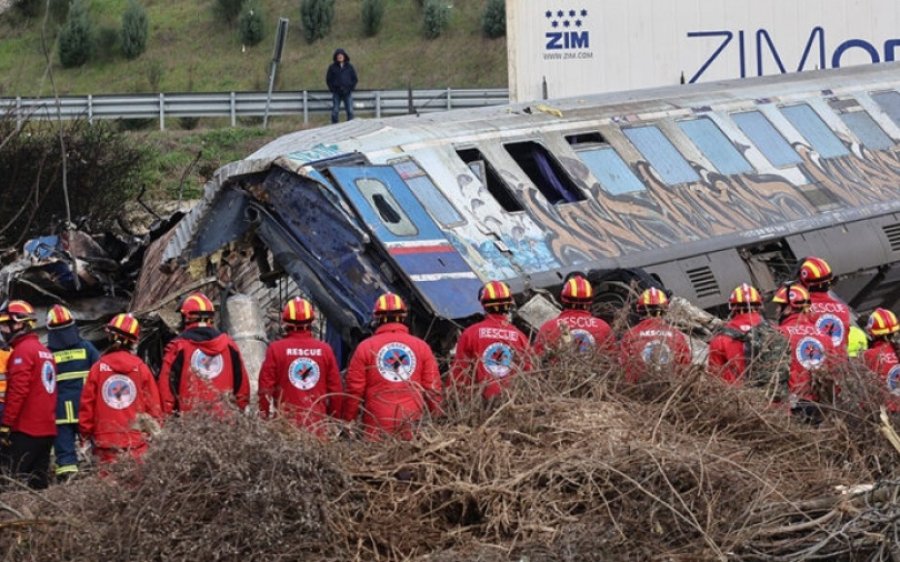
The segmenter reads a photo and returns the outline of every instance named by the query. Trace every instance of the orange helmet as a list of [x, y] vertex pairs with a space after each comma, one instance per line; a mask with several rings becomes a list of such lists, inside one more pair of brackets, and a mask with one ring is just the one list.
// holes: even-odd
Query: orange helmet
[[305, 299], [299, 297], [295, 297], [289, 301], [283, 310], [282, 317], [283, 324], [296, 324], [298, 325], [307, 324], [313, 321], [315, 317], [315, 312], [310, 302]]
[[800, 269], [800, 280], [806, 287], [819, 285], [831, 281], [833, 276], [832, 270], [826, 261], [817, 257], [808, 257], [803, 262]]
[[565, 283], [561, 292], [561, 299], [563, 303], [574, 303], [579, 304], [590, 303], [593, 298], [593, 289], [591, 283], [581, 275], [575, 275]]
[[28, 302], [21, 300], [13, 300], [0, 307], [0, 322], [36, 322], [36, 317], [34, 309]]
[[761, 307], [763, 303], [762, 298], [758, 290], [751, 285], [744, 283], [733, 290], [729, 298], [729, 307], [733, 309], [738, 308], [756, 308]]
[[479, 299], [485, 308], [499, 308], [511, 306], [514, 302], [510, 288], [504, 281], [490, 281], [483, 286], [479, 293]]
[[69, 326], [74, 324], [75, 320], [69, 309], [61, 305], [56, 304], [48, 311], [47, 318], [47, 329], [57, 329]]
[[803, 285], [797, 284], [793, 284], [787, 290], [787, 302], [790, 307], [795, 310], [804, 310], [808, 308], [811, 303], [810, 293]]
[[396, 316], [407, 315], [407, 308], [405, 303], [401, 297], [393, 293], [385, 293], [376, 300], [374, 311], [375, 317]]
[[774, 295], [773, 294], [772, 302], [781, 305], [788, 304], [788, 286], [783, 285], [778, 288]]
[[206, 319], [211, 319], [215, 313], [215, 308], [211, 300], [204, 294], [200, 292], [196, 292], [187, 296], [183, 301], [180, 307], [180, 312], [184, 319], [189, 322], [193, 322], [202, 321]]
[[140, 327], [139, 323], [135, 317], [129, 313], [127, 314], [123, 313], [117, 315], [112, 318], [105, 328], [105, 330], [111, 339], [124, 340], [128, 342], [134, 343], [138, 341], [140, 334]]
[[654, 311], [663, 311], [668, 308], [669, 300], [665, 292], [655, 287], [652, 287], [642, 292], [637, 303], [637, 310], [647, 312]]
[[900, 330], [900, 323], [895, 315], [892, 311], [882, 308], [877, 308], [869, 317], [866, 328], [866, 332], [872, 337], [884, 336], [896, 333]]

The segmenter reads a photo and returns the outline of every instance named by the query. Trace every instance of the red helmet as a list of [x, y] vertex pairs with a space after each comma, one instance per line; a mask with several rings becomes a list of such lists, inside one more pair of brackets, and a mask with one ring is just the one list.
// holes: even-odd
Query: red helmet
[[780, 286], [773, 296], [772, 302], [781, 305], [788, 304], [788, 286], [782, 285], [784, 286]]
[[200, 292], [196, 292], [189, 295], [185, 298], [180, 307], [180, 312], [186, 321], [201, 321], [207, 319], [211, 319], [215, 313], [215, 308], [211, 300], [204, 294]]
[[289, 301], [283, 310], [282, 317], [282, 321], [286, 324], [307, 324], [313, 321], [315, 317], [315, 312], [310, 302], [302, 298], [296, 297]]
[[652, 287], [642, 292], [637, 303], [637, 309], [640, 311], [663, 311], [668, 308], [669, 300], [665, 292], [655, 287]]
[[884, 336], [896, 333], [900, 330], [900, 325], [896, 316], [892, 311], [882, 308], [877, 308], [870, 316], [867, 323], [866, 330], [869, 335], [873, 337]]
[[800, 281], [806, 287], [819, 285], [831, 281], [833, 276], [831, 268], [823, 259], [816, 257], [810, 257], [805, 259], [800, 268]]
[[66, 327], [74, 324], [75, 320], [69, 309], [61, 305], [56, 304], [48, 311], [47, 318], [47, 329], [56, 329]]
[[565, 283], [561, 292], [561, 299], [563, 303], [574, 303], [579, 304], [590, 303], [593, 298], [593, 289], [591, 283], [586, 279], [579, 275], [575, 275]]
[[490, 281], [483, 286], [479, 293], [479, 299], [485, 308], [499, 308], [511, 306], [514, 302], [510, 288], [504, 281]]
[[811, 300], [809, 291], [803, 286], [799, 284], [794, 284], [789, 287], [787, 291], [787, 302], [790, 307], [795, 310], [805, 310], [810, 306]]
[[0, 322], [36, 322], [36, 317], [34, 309], [28, 302], [21, 300], [14, 300], [9, 302], [0, 309]]
[[377, 299], [374, 309], [374, 315], [377, 317], [406, 315], [408, 311], [406, 305], [402, 298], [393, 293], [385, 293]]
[[129, 342], [134, 343], [139, 340], [140, 332], [140, 327], [139, 323], [135, 317], [129, 313], [127, 314], [122, 313], [117, 315], [112, 318], [105, 328], [105, 331], [109, 334], [112, 339], [123, 339]]
[[756, 308], [761, 307], [763, 303], [762, 298], [758, 290], [751, 285], [744, 283], [733, 290], [729, 298], [729, 307], [733, 309], [738, 308], [745, 308], [749, 307]]

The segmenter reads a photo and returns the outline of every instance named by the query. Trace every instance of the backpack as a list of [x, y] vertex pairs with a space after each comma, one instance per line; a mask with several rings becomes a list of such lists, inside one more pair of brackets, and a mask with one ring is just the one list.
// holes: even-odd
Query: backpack
[[722, 329], [722, 333], [731, 338], [742, 343], [744, 348], [745, 370], [742, 377], [747, 386], [764, 389], [769, 401], [782, 401], [788, 398], [788, 382], [790, 377], [791, 357], [790, 342], [781, 331], [764, 320], [746, 332], [727, 327]]

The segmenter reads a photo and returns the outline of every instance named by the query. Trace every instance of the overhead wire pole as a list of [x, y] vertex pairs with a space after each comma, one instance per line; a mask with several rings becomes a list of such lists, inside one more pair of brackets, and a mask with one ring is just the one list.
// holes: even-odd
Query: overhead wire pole
[[271, 65], [264, 117], [263, 128], [267, 128], [268, 119], [272, 94], [278, 64], [280, 63], [288, 28], [289, 20], [281, 16], [279, 19]]

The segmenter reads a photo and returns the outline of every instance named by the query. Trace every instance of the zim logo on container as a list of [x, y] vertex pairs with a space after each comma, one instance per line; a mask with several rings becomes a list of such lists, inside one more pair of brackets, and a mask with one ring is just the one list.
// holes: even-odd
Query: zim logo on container
[[549, 29], [545, 34], [545, 50], [590, 49], [590, 36], [588, 31], [583, 28], [589, 11], [585, 8], [571, 9], [546, 10], [544, 16]]

